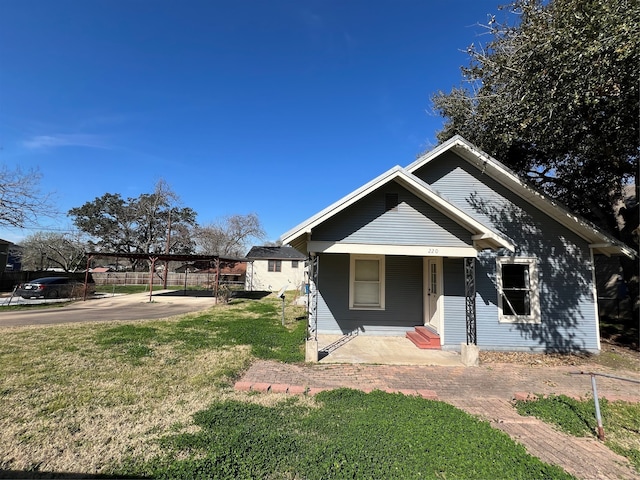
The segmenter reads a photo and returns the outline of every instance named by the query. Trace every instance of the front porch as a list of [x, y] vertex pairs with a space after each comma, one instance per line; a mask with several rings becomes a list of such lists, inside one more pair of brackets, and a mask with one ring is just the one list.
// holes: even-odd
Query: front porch
[[455, 351], [427, 350], [417, 348], [408, 338], [400, 336], [354, 335], [340, 342], [338, 346], [327, 353], [324, 351], [327, 347], [338, 342], [344, 336], [338, 335], [318, 334], [318, 341], [319, 363], [343, 363], [402, 365], [463, 366], [461, 354]]

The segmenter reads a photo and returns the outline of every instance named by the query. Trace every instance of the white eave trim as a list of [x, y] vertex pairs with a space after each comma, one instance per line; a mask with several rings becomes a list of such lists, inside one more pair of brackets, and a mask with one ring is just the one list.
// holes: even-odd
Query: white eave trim
[[331, 253], [375, 255], [391, 255], [410, 256], [433, 257], [477, 257], [477, 250], [473, 247], [453, 247], [439, 246], [405, 245], [371, 244], [345, 243], [325, 241], [310, 241], [307, 245], [309, 253]]
[[636, 252], [628, 247], [617, 245], [610, 243], [594, 243], [589, 245], [590, 249], [597, 253], [603, 254], [607, 256], [622, 254], [630, 258], [635, 258]]

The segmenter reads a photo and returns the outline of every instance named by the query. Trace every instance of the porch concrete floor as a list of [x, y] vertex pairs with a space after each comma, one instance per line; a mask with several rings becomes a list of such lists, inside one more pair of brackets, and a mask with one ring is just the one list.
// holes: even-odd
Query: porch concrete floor
[[[420, 349], [408, 339], [402, 336], [386, 336], [358, 335], [349, 338], [324, 358], [320, 358], [319, 363], [353, 363], [397, 365], [462, 366], [460, 353], [448, 351]], [[318, 335], [318, 347], [320, 351], [324, 348], [341, 339], [342, 335]]]

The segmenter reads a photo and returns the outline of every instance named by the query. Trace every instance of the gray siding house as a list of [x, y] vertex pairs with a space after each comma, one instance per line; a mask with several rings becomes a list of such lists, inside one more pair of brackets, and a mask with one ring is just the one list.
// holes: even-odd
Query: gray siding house
[[622, 255], [635, 256], [635, 252], [525, 184], [513, 172], [457, 135], [406, 167], [396, 166], [284, 234], [280, 239], [309, 257], [310, 273], [309, 336], [317, 339], [317, 334], [358, 334], [416, 336], [415, 329], [429, 332], [432, 347], [413, 340], [420, 347], [460, 350], [462, 345], [476, 345], [483, 350], [533, 351], [600, 351], [600, 343], [594, 273], [594, 255]]

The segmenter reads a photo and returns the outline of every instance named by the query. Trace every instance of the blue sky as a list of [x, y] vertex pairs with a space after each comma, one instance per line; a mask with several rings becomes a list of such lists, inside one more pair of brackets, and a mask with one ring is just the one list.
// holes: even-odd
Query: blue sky
[[[410, 164], [420, 152], [433, 147], [442, 120], [430, 112], [430, 96], [438, 90], [448, 91], [461, 82], [460, 67], [467, 64], [466, 47], [488, 41], [483, 25], [499, 3], [479, 0], [243, 0], [234, 1], [90, 0], [0, 0], [0, 165], [40, 169], [42, 192], [54, 192], [56, 206], [63, 214], [55, 219], [42, 219], [41, 227], [70, 229], [71, 223], [64, 213], [108, 192], [131, 198], [152, 191], [157, 180], [164, 178], [204, 225], [225, 215], [257, 213], [271, 240], [393, 166]], [[15, 241], [37, 230], [1, 229], [0, 237]]]

